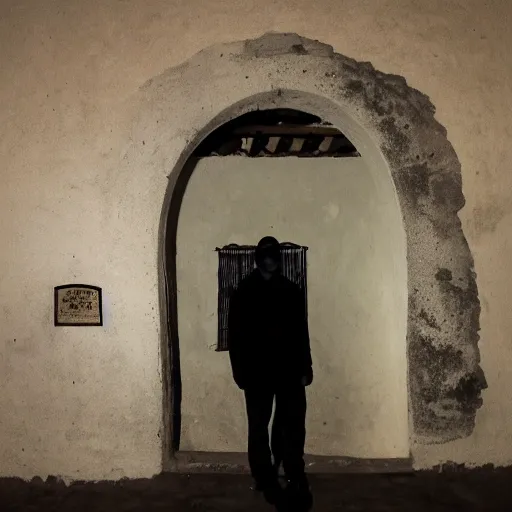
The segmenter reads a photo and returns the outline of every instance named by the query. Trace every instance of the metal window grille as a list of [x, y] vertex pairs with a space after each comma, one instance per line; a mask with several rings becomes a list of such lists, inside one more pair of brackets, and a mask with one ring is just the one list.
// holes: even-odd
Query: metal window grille
[[[255, 246], [241, 246], [232, 244], [221, 248], [216, 248], [219, 257], [218, 274], [218, 328], [217, 351], [228, 351], [228, 318], [230, 298], [242, 280], [254, 270], [254, 264]], [[305, 309], [307, 315], [307, 264], [306, 255], [308, 248], [290, 243], [283, 243], [281, 246], [282, 274], [299, 286], [304, 293]]]

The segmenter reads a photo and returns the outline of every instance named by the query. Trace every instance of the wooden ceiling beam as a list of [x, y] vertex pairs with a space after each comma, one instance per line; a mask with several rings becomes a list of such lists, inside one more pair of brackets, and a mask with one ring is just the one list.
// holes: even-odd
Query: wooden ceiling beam
[[290, 125], [282, 124], [280, 125], [254, 125], [246, 126], [234, 129], [231, 133], [234, 135], [242, 137], [269, 136], [269, 137], [284, 136], [306, 138], [309, 136], [317, 136], [342, 138], [346, 138], [343, 133], [334, 127], [321, 125]]

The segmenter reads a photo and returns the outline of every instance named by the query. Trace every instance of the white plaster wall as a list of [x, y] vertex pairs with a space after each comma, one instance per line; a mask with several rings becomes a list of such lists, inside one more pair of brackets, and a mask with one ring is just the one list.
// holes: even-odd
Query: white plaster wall
[[[335, 50], [359, 60], [369, 60], [380, 70], [405, 76], [410, 85], [429, 95], [461, 161], [466, 205], [460, 215], [475, 260], [482, 308], [482, 364], [489, 386], [472, 437], [442, 446], [413, 446], [416, 467], [429, 467], [446, 459], [473, 464], [512, 463], [512, 394], [502, 392], [512, 386], [511, 303], [512, 274], [510, 270], [512, 174], [507, 171], [512, 158], [511, 127], [512, 67], [510, 63], [512, 4], [507, 0], [430, 0], [385, 0], [364, 3], [358, 0], [295, 0], [247, 2], [232, 0], [130, 0], [54, 0], [2, 0], [0, 8], [0, 292], [0, 474], [24, 476], [58, 474], [72, 478], [111, 478], [152, 475], [161, 468], [161, 391], [156, 274], [157, 232], [169, 161], [153, 161], [129, 134], [132, 100], [141, 85], [168, 68], [180, 64], [202, 48], [219, 42], [256, 37], [269, 30], [296, 32], [333, 45]], [[104, 329], [53, 329], [51, 307], [53, 285], [79, 280], [102, 286], [110, 304]], [[136, 147], [145, 165], [130, 168], [128, 148]], [[177, 109], [176, 124], [187, 117], [182, 104]], [[171, 142], [169, 154], [180, 144]]]
[[[269, 232], [281, 240], [308, 246], [308, 296], [311, 342], [315, 376], [314, 384], [308, 391], [307, 452], [312, 454], [380, 458], [407, 457], [409, 453], [406, 343], [407, 290], [405, 237], [401, 217], [393, 187], [378, 187], [363, 158], [274, 158], [212, 157], [199, 160], [187, 187], [179, 216], [177, 248], [178, 319], [183, 390], [182, 412], [183, 416], [181, 449], [196, 451], [246, 451], [246, 422], [243, 395], [232, 381], [228, 354], [215, 352], [217, 337], [217, 276], [218, 256], [213, 250], [229, 243], [254, 244]], [[373, 173], [386, 173], [386, 169], [372, 169]]]

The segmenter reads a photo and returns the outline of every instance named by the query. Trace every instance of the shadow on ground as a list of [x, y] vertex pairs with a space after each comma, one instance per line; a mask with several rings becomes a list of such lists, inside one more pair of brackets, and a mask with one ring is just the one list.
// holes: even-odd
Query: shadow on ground
[[[137, 512], [175, 511], [216, 512], [251, 512], [272, 510], [263, 500], [260, 495], [252, 491], [250, 477], [243, 475], [211, 474], [177, 475], [165, 474], [150, 480], [127, 480], [118, 482], [78, 483], [68, 486], [54, 480], [25, 482], [18, 479], [0, 479], [0, 511], [5, 512], [17, 511], [36, 512]], [[348, 512], [455, 511], [512, 511], [512, 469], [446, 473], [439, 474], [430, 472], [402, 475], [311, 475], [311, 484], [315, 499], [314, 510], [319, 512], [340, 511]]]

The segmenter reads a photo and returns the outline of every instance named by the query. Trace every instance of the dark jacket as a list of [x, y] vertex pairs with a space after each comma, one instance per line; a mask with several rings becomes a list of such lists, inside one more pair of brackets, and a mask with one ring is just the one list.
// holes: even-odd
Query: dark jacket
[[312, 379], [312, 365], [308, 327], [303, 293], [298, 286], [285, 277], [279, 274], [266, 281], [256, 269], [247, 277], [242, 282], [231, 298], [228, 330], [229, 350], [234, 379], [238, 386], [243, 389], [255, 385], [260, 385], [299, 382], [303, 376]]

